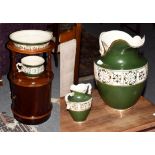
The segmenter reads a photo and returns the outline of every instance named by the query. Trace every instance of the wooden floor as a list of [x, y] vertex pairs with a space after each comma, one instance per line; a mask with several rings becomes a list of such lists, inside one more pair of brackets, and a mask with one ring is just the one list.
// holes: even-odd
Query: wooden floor
[[97, 90], [93, 90], [93, 97], [92, 108], [88, 117], [86, 121], [82, 123], [78, 123], [73, 121], [69, 113], [66, 109], [66, 105], [63, 97], [61, 100], [61, 128], [60, 126], [61, 131], [65, 131], [74, 132], [78, 131], [79, 132], [90, 132], [97, 131], [101, 132], [102, 131], [111, 132], [116, 131], [114, 132], [127, 131], [154, 131], [155, 123], [155, 105], [154, 105], [146, 99], [144, 97], [140, 97], [140, 98], [136, 104], [132, 107], [126, 110], [118, 110], [111, 108], [105, 104], [99, 95]]

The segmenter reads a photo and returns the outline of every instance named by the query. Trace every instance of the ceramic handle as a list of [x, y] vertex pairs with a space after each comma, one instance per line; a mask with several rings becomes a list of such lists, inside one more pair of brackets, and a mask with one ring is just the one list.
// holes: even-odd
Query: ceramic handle
[[102, 40], [103, 38], [104, 33], [103, 31], [100, 35], [99, 40], [99, 44], [100, 48], [99, 53], [100, 51], [101, 56], [105, 55], [105, 53], [106, 53], [108, 49], [108, 45]]
[[74, 92], [70, 93], [69, 93], [65, 96], [65, 100], [67, 105], [66, 109], [70, 109], [69, 100], [68, 101], [68, 96], [73, 96], [74, 94]]
[[87, 85], [88, 90], [88, 94], [91, 94], [92, 85], [89, 83]]
[[75, 94], [71, 93], [68, 93], [65, 97], [66, 104], [68, 101], [69, 103], [68, 96], [73, 96]]
[[22, 72], [22, 69], [18, 68], [23, 66], [22, 63], [18, 63], [17, 62], [16, 67], [18, 71], [18, 72]]
[[99, 39], [100, 50], [99, 51], [102, 57], [104, 55], [105, 51], [105, 49], [103, 45], [102, 38], [102, 34], [101, 32]]

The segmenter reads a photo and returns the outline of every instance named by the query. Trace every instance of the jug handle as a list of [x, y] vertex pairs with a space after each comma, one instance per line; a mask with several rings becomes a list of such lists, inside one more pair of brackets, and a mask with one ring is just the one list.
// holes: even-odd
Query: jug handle
[[69, 102], [68, 98], [69, 96], [73, 96], [74, 94], [74, 92], [70, 93], [69, 93], [65, 96], [65, 100], [67, 104]]
[[74, 92], [70, 93], [69, 93], [65, 96], [65, 100], [67, 105], [66, 109], [70, 110], [68, 109], [70, 109], [69, 99], [68, 101], [68, 96], [73, 96], [74, 94]]
[[105, 46], [106, 46], [105, 42], [102, 41], [102, 36], [104, 32], [103, 31], [100, 35], [99, 40], [99, 44], [100, 48], [99, 53], [100, 51], [101, 56], [105, 55], [106, 51]]
[[92, 85], [89, 83], [87, 85], [86, 94], [91, 94]]

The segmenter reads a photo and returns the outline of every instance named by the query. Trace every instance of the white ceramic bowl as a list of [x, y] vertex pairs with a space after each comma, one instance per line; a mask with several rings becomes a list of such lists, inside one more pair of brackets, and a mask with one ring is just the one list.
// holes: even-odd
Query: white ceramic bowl
[[10, 40], [12, 40], [14, 44], [17, 48], [24, 49], [34, 50], [35, 49], [45, 48], [49, 43], [51, 39], [52, 41], [53, 35], [53, 33], [48, 31], [38, 30], [22, 30], [14, 32], [9, 35]]
[[38, 56], [25, 56], [27, 57], [23, 57], [21, 60], [21, 64], [22, 63], [27, 66], [38, 66], [42, 65], [45, 61], [42, 57]]

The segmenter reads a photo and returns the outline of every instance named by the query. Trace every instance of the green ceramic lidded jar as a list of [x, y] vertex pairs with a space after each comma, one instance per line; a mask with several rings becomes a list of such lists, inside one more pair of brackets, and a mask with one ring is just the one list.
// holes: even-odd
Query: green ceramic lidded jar
[[90, 111], [91, 107], [92, 98], [91, 94], [91, 90], [92, 88], [91, 84], [87, 83], [89, 84], [81, 84], [75, 85], [71, 85], [70, 90], [73, 91], [65, 96], [65, 100], [67, 105], [67, 109], [69, 112], [74, 121], [78, 122], [82, 122], [86, 120]]
[[126, 109], [134, 105], [140, 97], [144, 87], [148, 72], [148, 62], [144, 57], [139, 54], [138, 49], [140, 47], [144, 44], [146, 38], [138, 36], [132, 37], [128, 34], [122, 31], [113, 30], [111, 31], [101, 33], [99, 40], [101, 57], [94, 63], [94, 73], [97, 86], [100, 94], [105, 103], [111, 107], [117, 109]]

